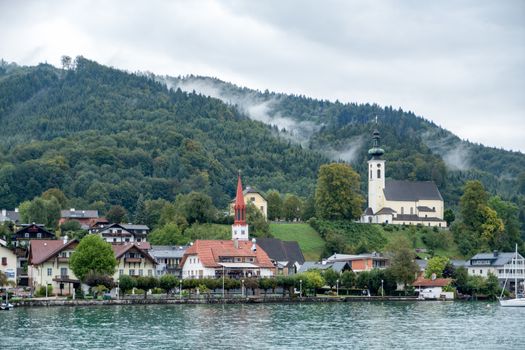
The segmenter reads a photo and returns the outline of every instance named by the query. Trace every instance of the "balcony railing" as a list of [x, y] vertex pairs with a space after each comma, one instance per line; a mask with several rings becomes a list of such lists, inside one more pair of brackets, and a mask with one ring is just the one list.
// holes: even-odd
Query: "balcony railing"
[[58, 257], [58, 262], [61, 263], [67, 263], [69, 262], [69, 258], [67, 257]]
[[123, 260], [127, 263], [141, 263], [142, 259], [140, 258], [126, 258]]
[[28, 274], [27, 269], [23, 268], [17, 268], [17, 276], [20, 277], [24, 276], [28, 276]]

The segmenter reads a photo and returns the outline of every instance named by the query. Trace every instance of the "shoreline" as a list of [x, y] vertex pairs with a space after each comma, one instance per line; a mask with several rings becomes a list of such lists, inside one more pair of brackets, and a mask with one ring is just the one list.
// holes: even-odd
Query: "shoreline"
[[25, 300], [12, 302], [15, 308], [22, 307], [40, 307], [73, 306], [101, 306], [124, 305], [176, 305], [229, 304], [275, 304], [279, 303], [286, 304], [309, 303], [327, 303], [350, 302], [414, 302], [437, 301], [434, 299], [429, 299], [423, 300], [412, 297], [349, 297], [314, 297], [292, 298], [253, 297], [241, 298], [228, 298], [224, 299], [220, 298], [181, 299], [160, 299], [152, 298], [146, 299], [138, 298], [102, 300], [91, 300], [79, 299], [75, 300], [65, 299]]

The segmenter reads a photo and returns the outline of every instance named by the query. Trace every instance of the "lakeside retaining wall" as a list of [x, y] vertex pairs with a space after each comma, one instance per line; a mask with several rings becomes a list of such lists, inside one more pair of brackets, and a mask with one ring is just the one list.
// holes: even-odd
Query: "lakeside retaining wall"
[[301, 297], [288, 298], [286, 297], [248, 297], [246, 298], [203, 298], [169, 299], [165, 298], [161, 299], [157, 298], [140, 299], [136, 298], [131, 299], [93, 300], [83, 300], [79, 299], [75, 300], [65, 299], [37, 299], [17, 301], [12, 303], [17, 307], [41, 307], [64, 306], [89, 306], [112, 305], [143, 305], [164, 304], [168, 305], [179, 304], [237, 304], [260, 303], [316, 303], [339, 302], [357, 302], [392, 301], [419, 301], [414, 297]]

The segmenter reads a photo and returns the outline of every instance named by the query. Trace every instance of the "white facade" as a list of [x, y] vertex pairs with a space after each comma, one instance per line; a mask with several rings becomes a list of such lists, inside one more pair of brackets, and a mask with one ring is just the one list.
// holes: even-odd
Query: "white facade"
[[247, 225], [237, 224], [233, 224], [232, 227], [232, 240], [237, 240], [244, 241], [249, 240], [249, 226]]
[[182, 276], [184, 279], [191, 278], [215, 278], [215, 268], [208, 268], [204, 267], [198, 256], [199, 255], [188, 255], [182, 269]]
[[0, 245], [0, 269], [7, 277], [8, 281], [16, 283], [17, 279], [17, 258], [15, 254], [9, 249], [1, 244]]
[[379, 159], [372, 159], [368, 161], [368, 190], [369, 206], [373, 211], [374, 213], [378, 212], [381, 208], [385, 207], [385, 200], [383, 190], [385, 187], [385, 160]]

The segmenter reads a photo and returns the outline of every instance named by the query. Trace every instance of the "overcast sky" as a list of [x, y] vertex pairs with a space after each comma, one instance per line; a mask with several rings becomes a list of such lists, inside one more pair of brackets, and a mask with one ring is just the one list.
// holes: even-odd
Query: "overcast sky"
[[58, 66], [61, 55], [81, 55], [107, 65], [133, 71], [139, 70], [176, 76], [190, 74], [207, 75], [252, 88], [307, 95], [312, 97], [349, 102], [371, 102], [410, 110], [473, 142], [525, 152], [525, 1], [325, 1], [167, 1], [154, 0], [32, 1], [0, 0], [0, 58], [25, 65], [47, 62]]

